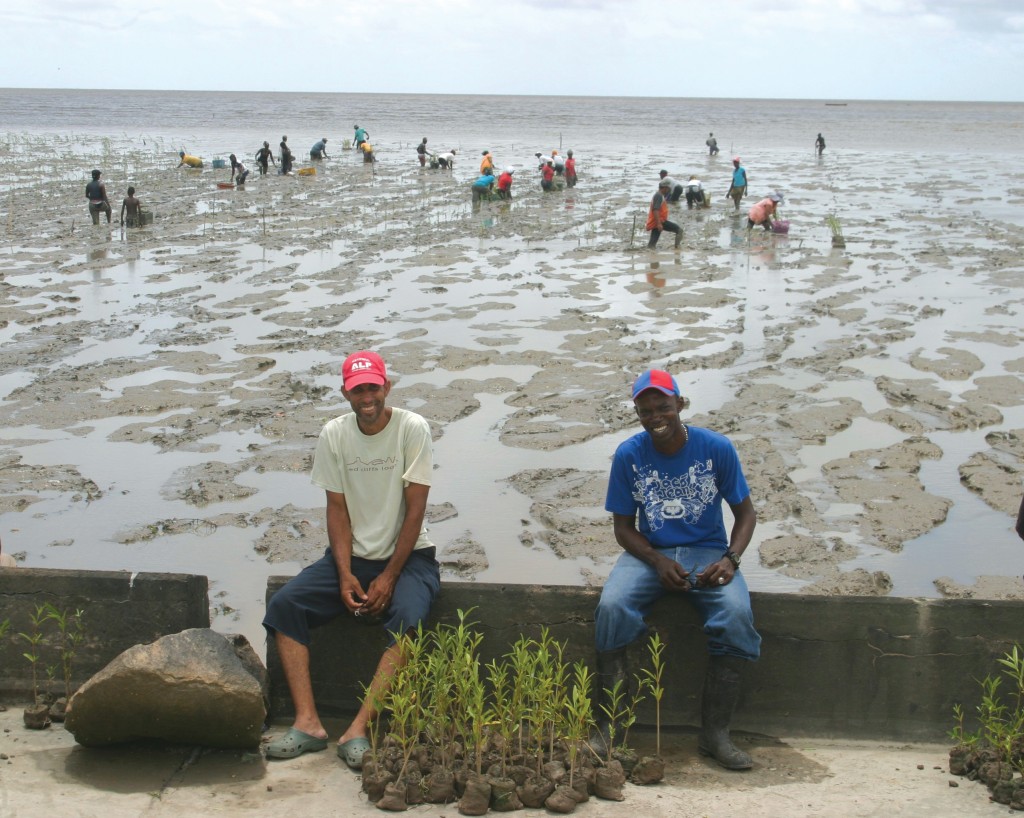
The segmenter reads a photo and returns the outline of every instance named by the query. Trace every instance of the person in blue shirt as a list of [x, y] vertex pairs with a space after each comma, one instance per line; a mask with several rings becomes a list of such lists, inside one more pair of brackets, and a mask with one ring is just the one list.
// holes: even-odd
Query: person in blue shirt
[[[756, 523], [756, 514], [736, 450], [725, 436], [704, 428], [684, 424], [680, 416], [687, 404], [674, 377], [664, 370], [649, 370], [636, 379], [632, 389], [633, 405], [643, 430], [619, 445], [612, 461], [605, 507], [612, 514], [615, 539], [623, 549], [604, 586], [595, 615], [597, 661], [598, 731], [590, 743], [602, 756], [609, 741], [610, 720], [600, 707], [607, 704], [617, 681], [623, 694], [628, 687], [626, 647], [649, 632], [644, 619], [657, 599], [668, 593], [683, 595], [702, 618], [710, 655], [702, 695], [702, 726], [697, 749], [730, 770], [750, 769], [752, 758], [733, 744], [728, 731], [733, 712], [740, 696], [743, 669], [760, 655], [760, 635], [755, 631], [748, 589], [739, 568], [741, 556], [750, 542]], [[721, 506], [723, 500], [729, 504], [735, 521], [727, 535]]]
[[493, 174], [493, 168], [487, 168], [486, 172], [477, 177], [473, 182], [471, 186], [472, 198], [474, 209], [478, 208], [485, 195], [489, 194], [493, 191], [496, 180]]
[[326, 137], [324, 137], [313, 145], [310, 151], [310, 158], [315, 161], [323, 159], [329, 158], [326, 152], [326, 142], [328, 141]]
[[748, 178], [746, 170], [742, 167], [740, 157], [736, 156], [733, 160], [733, 171], [730, 189], [726, 195], [726, 198], [733, 198], [735, 209], [738, 210], [740, 206], [740, 200], [747, 194]]
[[361, 147], [362, 143], [368, 141], [368, 132], [363, 128], [358, 125], [354, 125], [354, 147], [357, 151]]

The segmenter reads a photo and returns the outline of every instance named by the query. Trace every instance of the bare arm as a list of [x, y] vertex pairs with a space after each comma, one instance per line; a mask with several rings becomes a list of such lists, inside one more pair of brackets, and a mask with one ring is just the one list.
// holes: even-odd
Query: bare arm
[[385, 569], [370, 585], [367, 591], [365, 608], [371, 615], [382, 615], [389, 608], [396, 584], [399, 576], [413, 550], [422, 530], [429, 490], [429, 486], [410, 482], [403, 490], [406, 509], [394, 551]]
[[327, 502], [326, 509], [326, 520], [329, 543], [339, 576], [339, 592], [345, 605], [350, 611], [354, 611], [365, 603], [366, 595], [360, 583], [351, 570], [352, 546], [352, 529], [345, 496], [341, 493], [326, 491]]
[[1021, 539], [1024, 539], [1024, 497], [1022, 499], [1016, 523], [1016, 532]]
[[[749, 496], [737, 504], [729, 504], [734, 516], [734, 523], [731, 531], [728, 550], [734, 552], [738, 556], [742, 555], [750, 542], [756, 525], [757, 517], [752, 501]], [[720, 560], [708, 566], [701, 575], [702, 582], [709, 585], [718, 584], [726, 584], [734, 577], [736, 569], [728, 557], [723, 556]], [[720, 583], [719, 578], [725, 581]]]

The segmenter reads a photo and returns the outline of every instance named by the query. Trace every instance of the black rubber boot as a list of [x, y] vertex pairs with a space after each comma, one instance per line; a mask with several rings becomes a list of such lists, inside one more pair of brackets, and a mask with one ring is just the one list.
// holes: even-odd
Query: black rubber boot
[[742, 671], [747, 663], [744, 659], [726, 656], [711, 656], [705, 678], [702, 697], [702, 727], [697, 748], [701, 754], [712, 757], [722, 766], [731, 770], [748, 770], [753, 764], [751, 757], [733, 744], [729, 734], [729, 725], [741, 692]]
[[[609, 693], [619, 682], [619, 692], [622, 697], [629, 697], [629, 679], [626, 667], [627, 651], [624, 647], [615, 650], [597, 653], [597, 673], [595, 677], [594, 714], [597, 725], [596, 731], [590, 738], [588, 744], [601, 759], [607, 758], [611, 741], [610, 732], [611, 721], [603, 708], [609, 708], [611, 704]], [[616, 724], [616, 739], [621, 741], [621, 730]]]

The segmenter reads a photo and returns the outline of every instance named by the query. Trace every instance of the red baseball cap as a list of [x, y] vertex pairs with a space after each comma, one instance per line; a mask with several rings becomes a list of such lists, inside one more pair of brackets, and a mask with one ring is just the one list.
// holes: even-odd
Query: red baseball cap
[[382, 358], [374, 352], [365, 350], [353, 353], [346, 358], [342, 367], [343, 385], [345, 390], [351, 390], [360, 385], [365, 384], [385, 385], [387, 378], [385, 363]]

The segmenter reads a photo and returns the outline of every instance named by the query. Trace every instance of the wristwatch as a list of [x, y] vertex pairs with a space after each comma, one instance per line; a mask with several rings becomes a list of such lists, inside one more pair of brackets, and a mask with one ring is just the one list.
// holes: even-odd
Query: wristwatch
[[730, 550], [726, 552], [725, 557], [729, 559], [732, 563], [735, 569], [739, 569], [741, 561], [740, 555], [735, 552]]

